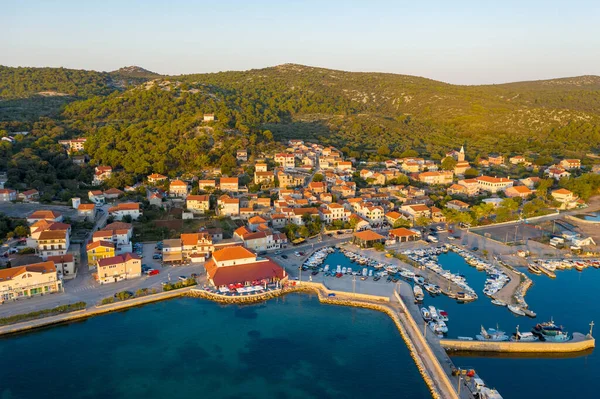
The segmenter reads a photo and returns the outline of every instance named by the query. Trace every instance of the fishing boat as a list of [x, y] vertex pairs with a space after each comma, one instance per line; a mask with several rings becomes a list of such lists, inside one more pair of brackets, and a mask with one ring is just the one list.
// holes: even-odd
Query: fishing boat
[[525, 316], [525, 313], [519, 306], [515, 305], [508, 305], [508, 309], [514, 314], [521, 316]]
[[426, 307], [422, 307], [421, 309], [421, 313], [423, 318], [425, 321], [429, 321], [432, 319], [431, 314], [427, 308]]
[[528, 270], [532, 273], [537, 275], [541, 275], [542, 273], [542, 271], [535, 265], [530, 263], [528, 266]]
[[417, 285], [416, 284], [413, 288], [413, 290], [416, 302], [417, 301], [422, 301], [424, 298], [424, 293], [421, 287]]
[[506, 341], [510, 338], [503, 331], [496, 329], [490, 328], [486, 330], [482, 325], [481, 327], [481, 334], [476, 335], [476, 339], [480, 341]]
[[554, 322], [552, 318], [547, 322], [538, 323], [531, 332], [542, 335], [547, 336], [552, 336], [561, 334], [563, 331], [563, 326], [557, 326]]
[[493, 299], [492, 301], [491, 299], [491, 303], [498, 306], [507, 306], [507, 303], [499, 299]]
[[517, 327], [517, 331], [510, 337], [510, 341], [515, 342], [532, 342], [539, 341], [539, 337], [530, 332], [526, 332], [522, 333], [518, 330], [518, 325]]
[[578, 271], [583, 271], [585, 266], [582, 262], [575, 262], [575, 269]]

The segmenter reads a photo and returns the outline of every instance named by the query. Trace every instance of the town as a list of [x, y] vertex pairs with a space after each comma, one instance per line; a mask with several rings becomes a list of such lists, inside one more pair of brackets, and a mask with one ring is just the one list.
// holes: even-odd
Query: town
[[[0, 191], [0, 211], [26, 216], [2, 246], [0, 278], [0, 317], [36, 321], [27, 315], [42, 308], [73, 310], [120, 306], [161, 293], [182, 290], [220, 301], [261, 301], [295, 287], [318, 282], [330, 290], [392, 297], [399, 287], [395, 273], [419, 283], [433, 294], [441, 292], [463, 302], [478, 298], [474, 290], [456, 276], [421, 260], [422, 252], [452, 250], [505, 277], [485, 292], [517, 314], [536, 315], [528, 307], [524, 297], [531, 281], [518, 271], [519, 266], [554, 274], [545, 261], [598, 258], [598, 230], [595, 226], [600, 202], [584, 189], [584, 198], [577, 194], [586, 175], [600, 173], [598, 166], [575, 159], [542, 159], [496, 154], [471, 160], [465, 145], [433, 160], [412, 156], [400, 158], [385, 156], [389, 151], [379, 151], [385, 160], [377, 162], [357, 161], [336, 148], [292, 138], [275, 153], [250, 155], [245, 148], [234, 153], [237, 165], [227, 173], [218, 168], [205, 170], [201, 175], [167, 176], [156, 172], [130, 186], [111, 187], [106, 184], [116, 172], [111, 166], [97, 165], [86, 197], [71, 198], [69, 205], [41, 202], [37, 190], [3, 187]], [[321, 266], [322, 259], [334, 248], [376, 269], [372, 270]], [[59, 141], [75, 164], [86, 166], [85, 138]], [[403, 300], [411, 304], [420, 294], [416, 290]], [[419, 319], [419, 308], [406, 311]], [[441, 340], [428, 344], [436, 348]], [[447, 359], [442, 350], [439, 361]], [[204, 115], [210, 122], [214, 115]]]

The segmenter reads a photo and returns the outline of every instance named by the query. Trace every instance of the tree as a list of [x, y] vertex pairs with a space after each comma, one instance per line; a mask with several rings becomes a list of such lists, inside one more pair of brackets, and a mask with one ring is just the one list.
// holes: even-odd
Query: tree
[[474, 168], [468, 168], [464, 173], [464, 177], [467, 178], [474, 178], [478, 176], [479, 174], [478, 170]]
[[423, 216], [421, 216], [416, 219], [415, 224], [417, 226], [421, 226], [421, 227], [429, 225], [432, 222], [430, 218]]
[[321, 182], [325, 179], [324, 178], [323, 174], [320, 173], [316, 173], [313, 177], [312, 181], [315, 182]]
[[377, 151], [378, 155], [384, 156], [388, 156], [390, 154], [390, 150], [388, 146], [389, 145], [384, 144], [380, 146]]
[[377, 251], [381, 252], [385, 250], [385, 247], [383, 243], [377, 242], [373, 244], [373, 249], [375, 249]]
[[262, 132], [262, 133], [266, 140], [270, 142], [273, 141], [273, 134], [270, 130], [266, 130]]
[[400, 228], [402, 227], [407, 228], [411, 226], [411, 224], [409, 220], [403, 218], [399, 218], [394, 222], [393, 227], [394, 228]]
[[540, 180], [536, 188], [536, 195], [541, 198], [545, 198], [548, 194], [548, 190], [552, 187], [554, 183], [554, 179], [543, 179], [541, 180]]
[[17, 226], [14, 230], [14, 234], [18, 237], [24, 237], [28, 236], [29, 232], [29, 229], [25, 226]]
[[442, 169], [447, 171], [454, 170], [454, 169], [457, 164], [457, 160], [452, 157], [446, 157], [442, 160], [441, 167]]

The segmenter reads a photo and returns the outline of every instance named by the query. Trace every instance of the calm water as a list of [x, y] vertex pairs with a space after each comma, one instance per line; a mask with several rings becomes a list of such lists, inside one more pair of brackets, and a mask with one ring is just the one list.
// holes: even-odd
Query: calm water
[[600, 222], [600, 212], [592, 212], [594, 213], [587, 214], [582, 216], [583, 219], [586, 220], [591, 221], [595, 221]]
[[292, 295], [260, 305], [242, 307], [218, 305], [204, 300], [187, 298], [157, 303], [123, 312], [101, 316], [78, 323], [41, 330], [37, 332], [0, 339], [0, 358], [2, 362], [0, 398], [165, 398], [169, 397], [248, 398], [426, 398], [430, 395], [404, 343], [389, 317], [381, 313], [359, 309], [321, 305], [315, 297]]
[[[556, 323], [562, 325], [570, 332], [588, 333], [589, 329], [588, 323], [593, 320], [600, 321], [600, 269], [586, 268], [582, 273], [575, 270], [556, 271], [557, 278], [553, 280], [545, 276], [530, 275], [534, 284], [527, 293], [526, 300], [530, 307], [538, 315], [536, 319], [514, 316], [508, 309], [493, 305], [482, 292], [486, 275], [470, 266], [458, 255], [454, 253], [440, 255], [439, 259], [444, 268], [453, 272], [460, 272], [465, 275], [470, 286], [478, 292], [479, 299], [473, 303], [459, 304], [443, 295], [435, 298], [426, 297], [425, 303], [448, 311], [450, 320], [448, 337], [467, 336], [474, 337], [479, 331], [482, 324], [485, 328], [498, 326], [508, 333], [513, 333], [518, 324], [521, 331], [530, 331], [537, 321], [544, 321], [553, 317]], [[542, 395], [545, 399], [574, 397], [600, 397], [597, 388], [598, 375], [600, 371], [600, 353], [598, 347], [592, 355], [576, 358], [552, 358], [542, 359], [514, 358], [454, 357], [453, 361], [459, 367], [476, 369], [487, 385], [497, 388], [505, 399], [530, 398], [536, 395]]]

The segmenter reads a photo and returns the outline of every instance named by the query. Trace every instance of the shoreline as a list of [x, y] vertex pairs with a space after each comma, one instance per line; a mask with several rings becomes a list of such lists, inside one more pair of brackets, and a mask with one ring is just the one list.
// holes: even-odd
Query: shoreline
[[[292, 287], [253, 296], [237, 297], [228, 297], [195, 288], [186, 287], [181, 289], [146, 296], [108, 305], [98, 305], [92, 308], [0, 327], [0, 337], [6, 337], [16, 334], [29, 332], [35, 330], [82, 320], [92, 317], [128, 309], [147, 304], [181, 297], [185, 296], [204, 299], [223, 304], [244, 304], [261, 303], [280, 296], [297, 293], [316, 294], [320, 303], [341, 306], [347, 306], [372, 310], [384, 313], [391, 318], [405, 343], [417, 368], [434, 399], [458, 398], [448, 376], [442, 369], [437, 358], [433, 354], [426, 341], [419, 342], [418, 349], [413, 340], [415, 336], [423, 338], [412, 317], [400, 298], [396, 296], [401, 302], [398, 309], [393, 307], [389, 297], [361, 294], [351, 294], [344, 292], [330, 290], [320, 283], [302, 282]], [[415, 331], [410, 332], [406, 330], [414, 324]], [[331, 292], [336, 296], [330, 297]]]

